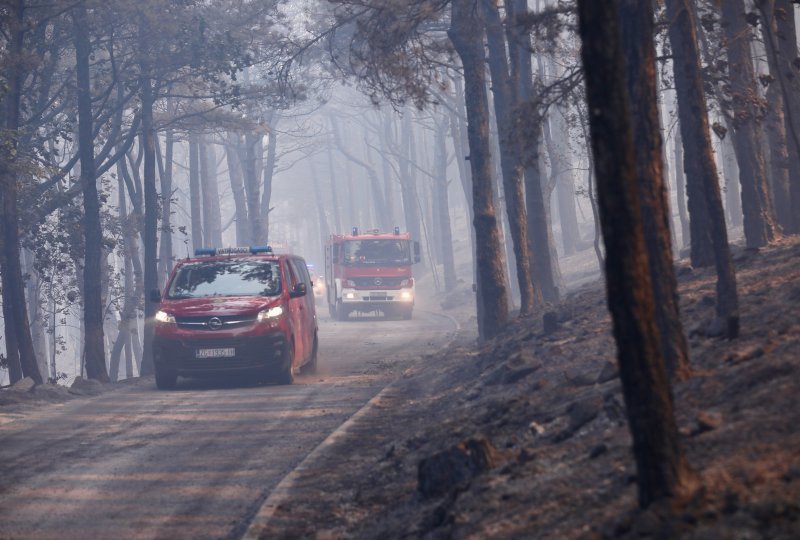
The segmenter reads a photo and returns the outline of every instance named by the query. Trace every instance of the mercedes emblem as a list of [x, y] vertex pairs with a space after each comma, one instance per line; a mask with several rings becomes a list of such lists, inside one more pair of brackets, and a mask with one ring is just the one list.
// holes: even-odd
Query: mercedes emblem
[[380, 278], [376, 278], [374, 281], [375, 285], [379, 286], [382, 285], [382, 280]]

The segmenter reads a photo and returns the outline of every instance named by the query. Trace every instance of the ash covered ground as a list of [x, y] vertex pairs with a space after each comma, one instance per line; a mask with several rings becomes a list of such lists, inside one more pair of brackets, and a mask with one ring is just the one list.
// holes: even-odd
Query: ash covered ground
[[[678, 266], [682, 316], [689, 340], [694, 376], [674, 387], [678, 423], [689, 462], [700, 478], [700, 487], [692, 498], [676, 506], [636, 509], [636, 479], [603, 287], [599, 282], [582, 286], [557, 307], [558, 330], [544, 334], [541, 314], [514, 322], [502, 336], [478, 348], [469, 332], [447, 350], [421, 359], [324, 450], [307, 461], [271, 509], [268, 520], [254, 531], [263, 537], [365, 538], [800, 538], [800, 339], [800, 242], [789, 238], [759, 252], [738, 250], [734, 254], [740, 293], [742, 337], [728, 342], [702, 333], [714, 316], [714, 269], [692, 270], [684, 260]], [[456, 307], [450, 297], [451, 313], [465, 315], [470, 310]]]
[[[694, 497], [672, 507], [636, 508], [635, 470], [615, 362], [615, 350], [601, 282], [584, 284], [556, 308], [558, 328], [547, 335], [542, 329], [542, 313], [515, 321], [502, 336], [481, 346], [475, 345], [472, 293], [466, 285], [443, 301], [447, 313], [462, 320], [462, 334], [451, 347], [420, 359], [329, 441], [307, 458], [274, 498], [266, 520], [253, 526], [249, 534], [262, 537], [361, 538], [800, 538], [800, 340], [800, 240], [786, 239], [758, 252], [738, 250], [735, 255], [741, 307], [741, 337], [733, 342], [703, 335], [714, 314], [714, 270], [693, 270], [683, 261], [678, 264], [682, 316], [689, 339], [694, 376], [674, 387], [677, 416], [688, 460], [702, 482]], [[0, 391], [0, 422], [12, 421], [53, 405], [134, 384], [153, 384], [150, 380], [136, 380], [103, 386], [80, 378], [70, 390], [58, 385]]]

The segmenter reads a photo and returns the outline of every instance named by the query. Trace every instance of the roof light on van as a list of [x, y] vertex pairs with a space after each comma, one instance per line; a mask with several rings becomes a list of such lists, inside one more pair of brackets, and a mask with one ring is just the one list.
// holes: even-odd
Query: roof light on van
[[206, 256], [225, 255], [270, 253], [274, 252], [270, 246], [237, 246], [239, 247], [215, 248], [199, 248], [195, 249], [195, 257]]

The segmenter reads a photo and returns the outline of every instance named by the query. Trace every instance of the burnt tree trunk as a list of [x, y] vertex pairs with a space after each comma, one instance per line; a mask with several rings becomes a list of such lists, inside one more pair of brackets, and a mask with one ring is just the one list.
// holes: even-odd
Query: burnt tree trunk
[[790, 203], [789, 182], [789, 156], [784, 119], [784, 97], [774, 82], [768, 86], [765, 98], [770, 104], [770, 108], [766, 113], [764, 125], [764, 132], [768, 149], [768, 159], [771, 200], [774, 209], [776, 222], [784, 230], [790, 228], [792, 224], [792, 215]]
[[242, 171], [241, 162], [238, 157], [237, 149], [241, 144], [239, 135], [232, 132], [227, 133], [227, 141], [225, 147], [226, 159], [231, 190], [234, 201], [237, 245], [242, 246], [251, 245], [249, 222], [247, 210], [247, 204]]
[[263, 238], [261, 242], [266, 245], [269, 241], [270, 226], [269, 217], [273, 185], [277, 156], [277, 128], [278, 118], [274, 112], [269, 115], [269, 126], [270, 130], [268, 134], [266, 157], [263, 168], [263, 190], [261, 196], [260, 208], [261, 216], [261, 225], [263, 232]]
[[240, 151], [240, 157], [242, 164], [245, 190], [247, 199], [248, 214], [251, 241], [256, 245], [264, 241], [260, 207], [260, 184], [263, 143], [263, 136], [252, 134], [244, 135], [244, 144]]
[[434, 188], [437, 192], [435, 199], [438, 203], [438, 207], [436, 228], [441, 232], [441, 245], [445, 292], [449, 292], [455, 289], [457, 277], [456, 275], [449, 205], [447, 169], [447, 155], [446, 136], [449, 119], [441, 115], [436, 121], [435, 144], [435, 161], [434, 174], [435, 184]]
[[105, 382], [109, 381], [105, 359], [103, 320], [103, 303], [101, 285], [103, 240], [100, 213], [100, 204], [96, 182], [96, 171], [94, 151], [93, 118], [90, 71], [90, 56], [92, 52], [89, 37], [88, 19], [85, 4], [76, 5], [73, 15], [75, 30], [76, 74], [78, 110], [78, 133], [81, 170], [80, 179], [82, 191], [84, 212], [83, 221], [84, 242], [83, 301], [85, 367], [89, 378]]
[[739, 170], [732, 142], [727, 137], [721, 141], [722, 165], [722, 174], [724, 181], [725, 191], [724, 195], [725, 207], [727, 214], [728, 225], [731, 227], [739, 227], [743, 225], [743, 221], [739, 184]]
[[755, 3], [764, 16], [765, 20], [762, 26], [771, 72], [776, 79], [771, 84], [778, 87], [784, 102], [784, 129], [787, 141], [788, 195], [786, 202], [788, 209], [788, 218], [784, 214], [787, 209], [780, 206], [776, 195], [776, 213], [785, 232], [795, 234], [800, 233], [800, 66], [797, 61], [798, 53], [794, 3], [789, 0], [766, 0]]
[[733, 126], [732, 137], [739, 165], [745, 238], [748, 247], [761, 247], [777, 237], [767, 180], [764, 153], [758, 134], [762, 120], [759, 106], [756, 102], [757, 90], [751, 49], [752, 35], [751, 27], [745, 19], [746, 11], [744, 0], [726, 0], [720, 3], [721, 17], [720, 22], [727, 40], [729, 91], [732, 110]]
[[201, 135], [199, 142], [200, 179], [202, 199], [203, 231], [204, 245], [222, 248], [220, 202], [216, 171], [217, 167], [216, 155], [213, 145], [206, 137]]
[[[612, 315], [623, 389], [636, 464], [640, 507], [646, 507], [655, 501], [676, 496], [688, 482], [691, 474], [680, 445], [669, 382], [664, 365], [654, 311], [654, 301], [643, 232], [632, 129], [630, 123], [628, 98], [625, 86], [624, 60], [619, 33], [619, 8], [616, 0], [578, 0], [579, 29], [582, 40], [582, 60], [585, 74], [593, 155], [597, 174], [598, 195], [606, 254], [606, 281], [609, 307]], [[651, 4], [643, 2], [643, 6], [652, 18]]]
[[[732, 339], [738, 335], [739, 324], [738, 299], [736, 280], [731, 258], [716, 167], [713, 156], [698, 48], [696, 24], [689, 0], [666, 0], [667, 17], [671, 22], [668, 32], [673, 52], [673, 64], [681, 134], [684, 144], [684, 168], [687, 178], [692, 225], [692, 263], [696, 264], [695, 227], [703, 226], [701, 232], [710, 236], [712, 241], [710, 248], [717, 274], [716, 290], [717, 294], [716, 311], [724, 326], [727, 336]], [[706, 254], [697, 254], [701, 259], [705, 260]], [[693, 204], [698, 213], [691, 213]]]
[[158, 305], [150, 299], [149, 291], [158, 288], [157, 261], [158, 233], [158, 194], [156, 189], [155, 130], [153, 118], [153, 111], [155, 99], [149, 60], [145, 53], [140, 65], [141, 70], [140, 83], [142, 118], [142, 141], [144, 157], [143, 162], [144, 222], [144, 271], [145, 303], [144, 352], [140, 372], [142, 376], [152, 375], [154, 371], [152, 348], [154, 325], [154, 318]]
[[680, 133], [680, 125], [674, 134], [674, 150], [675, 174], [676, 196], [680, 223], [681, 225], [681, 247], [685, 248], [689, 246], [691, 235], [689, 216], [687, 211], [686, 196], [686, 177], [684, 169], [683, 146], [683, 142]]
[[504, 32], [497, 5], [497, 0], [481, 0], [485, 18], [489, 50], [488, 62], [491, 76], [496, 120], [498, 128], [501, 170], [506, 209], [513, 247], [520, 298], [520, 314], [524, 315], [532, 312], [536, 304], [530, 261], [529, 244], [524, 192], [524, 168], [520, 160], [521, 151], [520, 140], [513, 134], [512, 111], [517, 99], [516, 88], [512, 88], [512, 82], [509, 71]]
[[190, 134], [189, 139], [189, 187], [190, 209], [191, 228], [192, 246], [194, 250], [202, 247], [204, 242], [202, 215], [200, 173], [200, 165], [199, 136], [196, 134]]
[[580, 242], [580, 234], [577, 216], [576, 195], [573, 167], [569, 157], [568, 134], [564, 111], [560, 108], [554, 108], [549, 116], [549, 123], [552, 146], [549, 152], [553, 165], [554, 173], [556, 177], [556, 189], [563, 246], [565, 255], [572, 255], [578, 251]]
[[[173, 176], [174, 142], [174, 133], [173, 129], [167, 129], [165, 137], [165, 154], [163, 160], [159, 159], [159, 173], [161, 192], [161, 213], [159, 271], [159, 283], [164, 283], [166, 278], [171, 272], [173, 265], [172, 224], [171, 226], [172, 214]], [[156, 156], [162, 156], [159, 150]]]
[[5, 115], [4, 132], [0, 145], [0, 192], [2, 196], [3, 246], [2, 269], [2, 294], [7, 350], [11, 351], [10, 355], [11, 364], [18, 363], [23, 377], [29, 376], [39, 384], [44, 381], [39, 371], [29, 327], [20, 257], [20, 245], [17, 195], [18, 135], [19, 137], [21, 91], [24, 78], [24, 64], [22, 58], [25, 27], [24, 16], [24, 0], [16, 0], [9, 3], [7, 16], [11, 32], [4, 69], [7, 88], [4, 95]]
[[422, 242], [420, 218], [417, 196], [416, 176], [413, 166], [416, 156], [412, 126], [410, 120], [410, 111], [406, 110], [403, 115], [401, 122], [401, 150], [398, 162], [400, 173], [400, 179], [402, 204], [407, 228], [414, 240]]
[[676, 278], [673, 261], [667, 190], [664, 180], [662, 143], [657, 102], [658, 98], [656, 78], [653, 13], [651, 9], [645, 9], [638, 0], [622, 0], [620, 4], [621, 14], [622, 46], [625, 53], [627, 78], [638, 184], [645, 246], [649, 265], [657, 327], [659, 331], [662, 356], [669, 374], [675, 380], [687, 380], [690, 375], [687, 341], [680, 318]]
[[479, 299], [478, 325], [480, 338], [485, 341], [496, 336], [508, 320], [509, 301], [503, 265], [503, 259], [493, 198], [489, 133], [489, 116], [484, 61], [482, 24], [478, 18], [471, 0], [453, 0], [451, 25], [448, 31], [448, 35], [463, 65], [465, 86], [465, 96], [468, 124], [468, 135], [473, 185], [474, 225], [476, 240], [477, 290]]
[[509, 27], [509, 32], [512, 36], [509, 41], [516, 50], [511, 55], [512, 79], [516, 81], [519, 106], [515, 113], [517, 120], [517, 135], [523, 138], [525, 146], [521, 158], [524, 168], [525, 203], [528, 220], [529, 253], [531, 261], [532, 280], [535, 287], [545, 301], [554, 303], [559, 301], [560, 295], [557, 282], [558, 261], [553, 255], [547, 205], [544, 194], [540, 162], [544, 120], [538, 104], [533, 99], [533, 70], [528, 33], [522, 22], [527, 12], [527, 0], [508, 0], [505, 5], [513, 23]]

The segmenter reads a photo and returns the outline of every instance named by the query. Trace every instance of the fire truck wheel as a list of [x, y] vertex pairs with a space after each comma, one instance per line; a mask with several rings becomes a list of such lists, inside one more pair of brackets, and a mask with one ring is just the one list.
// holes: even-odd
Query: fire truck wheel
[[336, 302], [335, 313], [336, 313], [335, 318], [340, 321], [345, 321], [348, 317], [348, 313], [343, 306], [341, 301], [337, 300]]
[[282, 365], [277, 374], [276, 380], [278, 384], [289, 385], [293, 383], [294, 381], [293, 362], [295, 350], [293, 341], [290, 341], [286, 351], [286, 356]]
[[313, 344], [312, 349], [312, 353], [311, 357], [307, 363], [303, 366], [302, 371], [307, 374], [315, 374], [317, 371], [318, 345], [318, 340], [316, 335], [315, 335]]
[[171, 372], [162, 368], [155, 367], [155, 377], [156, 385], [159, 390], [170, 390], [175, 388], [177, 383], [177, 375], [173, 372]]
[[411, 308], [407, 308], [402, 311], [402, 318], [405, 320], [411, 320], [413, 315], [413, 309]]

